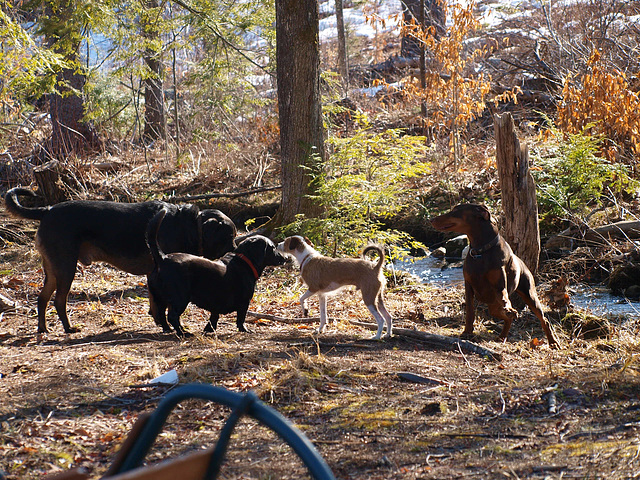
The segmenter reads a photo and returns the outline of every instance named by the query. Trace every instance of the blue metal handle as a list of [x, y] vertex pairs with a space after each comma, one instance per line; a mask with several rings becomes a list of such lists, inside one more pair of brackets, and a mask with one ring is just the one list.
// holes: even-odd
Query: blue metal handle
[[[277, 411], [261, 402], [251, 393], [245, 395], [227, 390], [223, 388], [205, 384], [187, 384], [168, 393], [160, 402], [146, 423], [143, 429], [117, 473], [123, 473], [139, 467], [151, 448], [172, 410], [183, 400], [196, 398], [213, 402], [228, 406], [233, 410], [229, 423], [230, 429], [223, 429], [224, 435], [229, 434], [240, 414], [245, 413], [270, 428], [284, 440], [301, 459], [315, 480], [336, 480], [329, 467], [306, 436], [301, 432], [288, 420]], [[226, 446], [226, 442], [220, 449], [216, 448], [213, 460], [221, 462]], [[209, 472], [217, 476], [215, 465]], [[221, 440], [225, 443], [228, 439], [223, 439], [221, 433]]]

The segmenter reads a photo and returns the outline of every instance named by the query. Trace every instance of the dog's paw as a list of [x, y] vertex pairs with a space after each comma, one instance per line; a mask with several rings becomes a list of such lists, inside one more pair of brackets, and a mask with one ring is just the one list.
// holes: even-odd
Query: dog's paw
[[513, 321], [514, 320], [518, 317], [518, 311], [511, 307], [506, 307], [504, 310], [508, 318]]
[[460, 338], [466, 340], [472, 340], [476, 337], [472, 330], [469, 333], [469, 331], [466, 330], [461, 333]]

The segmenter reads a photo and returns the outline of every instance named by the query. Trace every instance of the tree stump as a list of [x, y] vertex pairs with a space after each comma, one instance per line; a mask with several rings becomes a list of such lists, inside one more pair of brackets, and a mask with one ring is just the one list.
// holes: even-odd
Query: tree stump
[[494, 115], [494, 123], [496, 142], [496, 159], [501, 189], [502, 206], [505, 219], [505, 224], [503, 230], [503, 236], [511, 246], [515, 254], [521, 258], [535, 276], [538, 267], [540, 251], [540, 238], [535, 183], [529, 168], [530, 164], [527, 144], [521, 145], [516, 135], [513, 119], [509, 112], [502, 115]]
[[47, 204], [56, 204], [70, 199], [70, 188], [79, 185], [72, 174], [57, 160], [53, 160], [34, 168], [33, 175], [41, 195], [45, 200]]

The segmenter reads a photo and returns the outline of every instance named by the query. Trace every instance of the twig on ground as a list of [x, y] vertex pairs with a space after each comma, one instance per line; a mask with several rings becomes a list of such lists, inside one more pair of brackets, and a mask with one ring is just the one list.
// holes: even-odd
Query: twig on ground
[[1, 294], [0, 295], [0, 312], [15, 310], [17, 306], [17, 302], [14, 300], [8, 297]]
[[487, 434], [483, 433], [469, 433], [463, 432], [457, 433], [442, 433], [441, 435], [448, 437], [454, 438], [458, 437], [463, 438], [475, 438], [504, 439], [506, 438], [511, 439], [527, 439], [531, 438], [531, 435], [515, 434], [509, 434], [500, 432]]
[[[300, 323], [318, 323], [321, 319], [318, 317], [309, 317], [295, 318], [283, 317], [275, 315], [256, 312], [248, 310], [246, 315], [250, 316], [255, 317], [259, 319], [264, 319], [278, 322], [283, 323], [291, 324]], [[332, 322], [336, 320], [330, 318], [327, 322]]]
[[462, 349], [460, 344], [458, 343], [456, 346], [459, 352], [467, 367], [477, 373], [480, 373], [475, 369], [473, 368], [467, 358]]
[[172, 196], [165, 200], [169, 202], [188, 202], [200, 200], [207, 200], [217, 198], [237, 198], [263, 192], [273, 191], [283, 188], [280, 186], [273, 186], [271, 187], [263, 187], [250, 189], [240, 192], [233, 192], [225, 193], [223, 192], [207, 194], [195, 195]]
[[580, 432], [564, 437], [564, 440], [573, 440], [584, 437], [599, 438], [610, 435], [614, 433], [629, 429], [636, 429], [640, 428], [640, 422], [631, 422], [627, 423], [602, 429]]
[[426, 377], [408, 372], [398, 372], [397, 375], [401, 379], [415, 383], [435, 385], [439, 385], [450, 386], [450, 383], [439, 379], [430, 377]]
[[502, 405], [500, 415], [502, 415], [505, 413], [506, 409], [506, 402], [504, 398], [502, 390], [500, 388], [499, 393]]

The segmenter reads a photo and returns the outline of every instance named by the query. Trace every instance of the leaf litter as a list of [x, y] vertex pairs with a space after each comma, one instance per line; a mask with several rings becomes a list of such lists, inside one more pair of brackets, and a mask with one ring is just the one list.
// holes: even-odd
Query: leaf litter
[[[202, 335], [208, 313], [191, 306], [181, 320], [194, 336], [184, 340], [160, 332], [149, 315], [145, 279], [121, 272], [106, 265], [92, 265], [79, 270], [70, 295], [69, 316], [81, 332], [65, 336], [52, 307], [48, 313], [51, 334], [36, 336], [35, 303], [43, 276], [32, 244], [12, 245], [1, 252], [2, 291], [20, 305], [0, 317], [0, 465], [9, 479], [35, 479], [74, 467], [85, 467], [97, 478], [106, 468], [139, 414], [153, 409], [171, 386], [143, 387], [152, 379], [175, 369], [181, 383], [205, 382], [240, 392], [254, 390], [262, 400], [286, 416], [311, 439], [338, 478], [360, 479], [527, 478], [632, 478], [640, 469], [639, 377], [640, 371], [637, 319], [618, 319], [607, 338], [588, 339], [571, 336], [571, 330], [554, 321], [563, 343], [561, 350], [549, 350], [535, 318], [526, 311], [513, 325], [507, 344], [494, 341], [502, 326], [482, 313], [476, 327], [477, 343], [502, 353], [501, 363], [457, 350], [440, 348], [403, 335], [384, 341], [370, 341], [371, 331], [350, 322], [371, 322], [357, 291], [343, 290], [329, 301], [329, 316], [337, 319], [320, 338], [314, 334], [315, 324], [299, 324], [249, 318], [250, 335], [237, 332], [233, 315], [224, 316], [215, 335]], [[243, 420], [235, 430], [221, 479], [308, 478], [301, 462], [275, 435], [251, 420]], [[390, 287], [386, 300], [398, 327], [457, 337], [463, 326], [462, 287], [413, 285]], [[175, 410], [148, 458], [150, 462], [213, 446], [229, 411], [222, 406], [187, 400]], [[285, 318], [300, 317], [297, 296], [303, 291], [295, 269], [269, 269], [259, 282], [250, 310]], [[317, 304], [311, 303], [311, 315], [317, 315]], [[549, 397], [555, 398], [555, 408], [550, 410]]]

